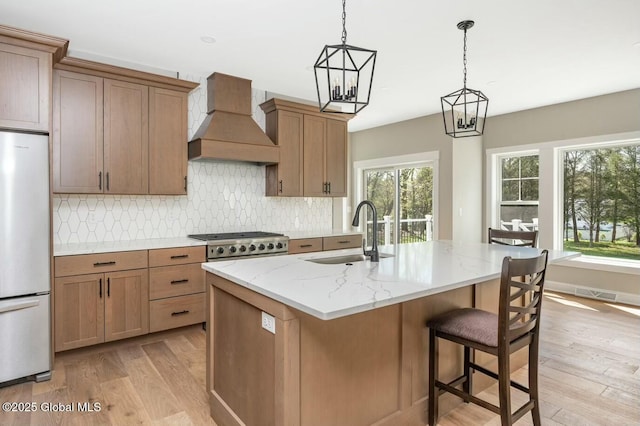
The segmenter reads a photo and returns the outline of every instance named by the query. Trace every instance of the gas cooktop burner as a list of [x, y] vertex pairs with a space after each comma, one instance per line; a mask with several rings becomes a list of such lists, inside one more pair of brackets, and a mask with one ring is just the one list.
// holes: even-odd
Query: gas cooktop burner
[[188, 235], [188, 237], [204, 241], [231, 240], [260, 238], [271, 237], [284, 236], [283, 234], [264, 232], [255, 231], [253, 232], [240, 232], [224, 233], [198, 234]]
[[282, 234], [267, 232], [235, 232], [233, 233], [222, 233], [200, 234], [188, 235], [188, 237], [208, 242], [207, 243], [207, 260], [210, 261], [249, 256], [268, 256], [288, 254], [288, 237]]

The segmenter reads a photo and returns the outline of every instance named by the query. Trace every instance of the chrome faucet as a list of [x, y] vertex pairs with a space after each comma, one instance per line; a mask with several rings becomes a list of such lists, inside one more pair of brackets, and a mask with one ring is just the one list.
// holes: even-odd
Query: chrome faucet
[[369, 200], [364, 200], [358, 204], [352, 223], [352, 226], [356, 227], [359, 223], [359, 216], [360, 210], [363, 205], [367, 205], [371, 208], [373, 215], [373, 234], [372, 245], [371, 250], [366, 250], [365, 246], [365, 242], [363, 240], [363, 252], [365, 256], [369, 256], [371, 262], [379, 262], [379, 255], [377, 245], [377, 235], [378, 231], [377, 226], [377, 213], [375, 205]]

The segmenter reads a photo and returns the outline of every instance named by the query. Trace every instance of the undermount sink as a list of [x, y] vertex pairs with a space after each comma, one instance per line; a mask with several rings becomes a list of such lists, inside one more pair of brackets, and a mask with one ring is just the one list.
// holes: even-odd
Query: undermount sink
[[[346, 255], [330, 257], [326, 258], [310, 259], [306, 259], [306, 261], [315, 263], [320, 264], [344, 264], [358, 262], [363, 261], [368, 259], [368, 257], [361, 254], [353, 254], [351, 255]], [[384, 258], [393, 257], [393, 255], [385, 253], [379, 253], [379, 258]]]

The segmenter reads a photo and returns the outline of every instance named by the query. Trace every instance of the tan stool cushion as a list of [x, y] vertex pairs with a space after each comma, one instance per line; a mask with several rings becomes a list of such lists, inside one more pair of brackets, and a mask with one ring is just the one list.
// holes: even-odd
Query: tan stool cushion
[[494, 347], [498, 347], [498, 315], [481, 310], [472, 308], [463, 308], [447, 312], [432, 319], [427, 323], [427, 327], [455, 336], [482, 344], [487, 346]]

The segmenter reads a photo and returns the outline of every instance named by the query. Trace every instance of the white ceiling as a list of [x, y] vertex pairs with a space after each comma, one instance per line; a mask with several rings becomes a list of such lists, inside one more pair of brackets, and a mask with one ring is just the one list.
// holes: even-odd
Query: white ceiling
[[[462, 87], [462, 32], [455, 27], [463, 19], [473, 19], [477, 23], [468, 33], [468, 87], [483, 91], [489, 98], [489, 116], [640, 87], [640, 0], [347, 0], [348, 44], [378, 50], [371, 104], [349, 123], [349, 130], [354, 131], [439, 112], [441, 96]], [[339, 0], [80, 0], [12, 0], [0, 4], [0, 23], [69, 39], [71, 55], [83, 57], [100, 57], [104, 62], [137, 64], [167, 71], [205, 75], [218, 71], [254, 80], [252, 87], [316, 101], [315, 84], [312, 65], [325, 44], [336, 44], [340, 42], [342, 4]], [[203, 36], [215, 37], [216, 43], [207, 44], [200, 41]]]

